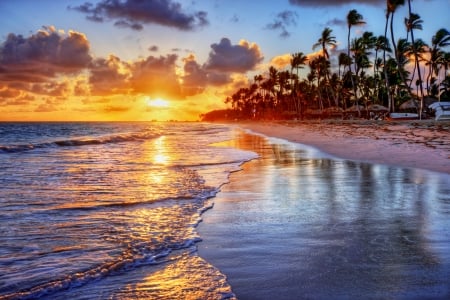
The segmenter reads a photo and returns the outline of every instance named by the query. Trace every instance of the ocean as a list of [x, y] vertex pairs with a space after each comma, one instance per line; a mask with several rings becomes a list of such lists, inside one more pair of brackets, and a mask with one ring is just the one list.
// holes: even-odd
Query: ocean
[[194, 123], [96, 123], [0, 123], [0, 299], [137, 299], [178, 299], [190, 294], [199, 299], [227, 299], [235, 297], [223, 274], [196, 254], [196, 244], [201, 240], [196, 231], [202, 213], [212, 207], [211, 199], [228, 180], [230, 173], [239, 170], [241, 164], [258, 156], [253, 152], [212, 145], [232, 138], [236, 130], [228, 126]]
[[450, 293], [450, 175], [415, 169], [409, 169], [338, 159], [307, 146], [243, 131], [236, 126], [204, 123], [111, 122], [77, 123], [0, 123], [0, 299], [341, 299], [448, 299]]

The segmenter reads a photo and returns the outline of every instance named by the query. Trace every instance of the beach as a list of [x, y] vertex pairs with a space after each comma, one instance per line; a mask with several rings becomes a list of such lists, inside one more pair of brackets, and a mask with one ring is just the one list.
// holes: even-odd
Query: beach
[[368, 121], [348, 122], [319, 121], [310, 123], [296, 122], [239, 123], [240, 137], [220, 145], [258, 152], [259, 158], [243, 164], [241, 171], [231, 174], [229, 181], [214, 198], [214, 207], [203, 215], [198, 229], [202, 242], [198, 244], [198, 254], [220, 270], [226, 277], [237, 299], [447, 299], [450, 295], [450, 240], [447, 231], [450, 225], [450, 160], [448, 123], [420, 122], [376, 122]]
[[317, 147], [324, 152], [343, 158], [361, 161], [405, 167], [424, 169], [437, 172], [450, 173], [450, 122], [436, 122], [432, 120], [393, 122], [364, 120], [366, 121], [319, 121], [297, 122], [256, 122], [240, 123], [241, 127], [259, 133]]

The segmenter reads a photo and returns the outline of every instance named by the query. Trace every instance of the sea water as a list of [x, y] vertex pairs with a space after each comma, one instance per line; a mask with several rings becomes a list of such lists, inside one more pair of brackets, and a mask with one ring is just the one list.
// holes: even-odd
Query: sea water
[[302, 145], [247, 133], [228, 125], [193, 123], [0, 123], [0, 299], [349, 299], [448, 299], [450, 292], [450, 176], [416, 169], [406, 169], [337, 159]]
[[243, 162], [256, 157], [256, 153], [228, 147], [217, 147], [212, 144], [233, 138], [234, 130], [228, 126], [194, 123], [97, 123], [0, 123], [0, 299], [31, 299], [36, 298], [59, 299], [175, 299], [188, 297], [202, 299], [226, 299], [234, 296], [223, 274], [196, 254], [196, 243], [201, 240], [196, 231], [202, 213], [212, 206], [211, 199], [227, 181], [230, 173], [236, 171]]

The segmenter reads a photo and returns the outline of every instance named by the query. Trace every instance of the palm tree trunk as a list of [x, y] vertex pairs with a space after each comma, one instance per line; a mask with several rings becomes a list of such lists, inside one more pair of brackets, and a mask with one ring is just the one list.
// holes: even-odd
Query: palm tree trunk
[[[386, 49], [384, 49], [383, 52], [383, 63], [384, 67], [385, 83], [386, 90], [388, 98], [388, 107], [390, 112], [394, 112], [392, 104], [393, 100], [391, 98], [392, 96], [390, 91], [390, 87], [387, 69], [386, 64]], [[384, 35], [386, 41], [387, 39], [387, 35], [389, 19], [390, 13], [386, 13], [386, 19], [385, 30]]]
[[[418, 75], [419, 79], [420, 91], [420, 103], [419, 118], [421, 121], [422, 117], [424, 100], [423, 92], [423, 88], [421, 72], [417, 51], [415, 43], [414, 32], [414, 28], [411, 27], [411, 39], [413, 47], [414, 56], [415, 62], [414, 68], [417, 68]], [[411, 0], [408, 0], [409, 17], [411, 20], [411, 12], [412, 14], [411, 5]], [[415, 70], [414, 69], [413, 74], [414, 75], [415, 74]]]

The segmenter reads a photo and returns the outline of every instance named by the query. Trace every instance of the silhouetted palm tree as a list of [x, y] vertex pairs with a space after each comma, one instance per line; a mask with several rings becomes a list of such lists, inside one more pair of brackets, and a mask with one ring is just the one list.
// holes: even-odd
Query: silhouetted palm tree
[[[385, 34], [385, 38], [387, 38], [387, 30], [390, 19], [390, 23], [391, 41], [393, 46], [395, 58], [398, 66], [397, 47], [395, 43], [393, 25], [394, 15], [396, 10], [400, 5], [404, 5], [404, 0], [387, 0], [386, 21]], [[386, 83], [386, 88], [388, 92], [388, 95], [390, 99], [389, 104], [389, 109], [394, 112], [394, 100], [391, 94], [389, 86], [388, 74], [385, 72], [385, 77]], [[384, 65], [386, 66], [386, 57], [384, 51], [383, 57], [383, 61]], [[387, 70], [385, 66], [385, 71]]]
[[328, 47], [335, 47], [336, 45], [336, 37], [331, 35], [332, 31], [333, 30], [328, 27], [327, 27], [322, 31], [321, 36], [317, 42], [313, 45], [313, 50], [317, 49], [317, 47], [321, 46], [324, 55], [327, 60], [329, 59], [329, 54], [327, 48]]
[[[367, 23], [363, 20], [363, 16], [354, 9], [352, 11], [351, 9], [347, 15], [347, 18], [348, 34], [347, 37], [347, 54], [350, 58], [350, 47], [351, 49], [350, 40], [351, 30], [352, 26], [360, 26], [365, 24]], [[356, 89], [354, 81], [352, 76], [351, 75], [351, 80], [353, 91], [354, 89], [355, 96], [356, 98]], [[349, 71], [352, 72], [351, 67], [351, 65], [349, 65]]]
[[445, 52], [441, 49], [450, 45], [450, 32], [444, 28], [440, 28], [432, 38], [432, 46], [430, 49], [430, 58], [427, 64], [429, 67], [429, 71], [427, 79], [427, 92], [430, 96], [430, 88], [433, 72], [437, 75], [439, 74], [439, 69], [441, 65], [445, 65]]
[[[305, 53], [301, 52], [299, 52], [291, 55], [291, 73], [293, 73], [293, 70], [296, 69], [296, 77], [293, 81], [292, 88], [291, 86], [292, 96], [293, 100], [294, 98], [295, 109], [298, 115], [302, 116], [303, 107], [302, 109], [301, 100], [298, 96], [299, 80], [299, 69], [301, 69], [305, 66], [308, 59], [309, 58], [303, 54]], [[294, 78], [294, 76], [291, 77]]]
[[[409, 18], [405, 18], [405, 24], [407, 29], [407, 33], [411, 35], [411, 40], [415, 63], [414, 66], [414, 71], [417, 70], [420, 90], [420, 101], [419, 118], [422, 119], [423, 105], [423, 100], [424, 96], [423, 91], [423, 86], [421, 73], [421, 69], [419, 63], [418, 48], [419, 44], [416, 44], [414, 36], [414, 30], [422, 30], [422, 24], [423, 22], [418, 14], [412, 13], [411, 8], [411, 0], [408, 0], [409, 14]], [[412, 77], [414, 77], [414, 73], [413, 71]]]
[[[327, 69], [327, 72], [324, 72], [325, 78], [326, 80], [325, 85], [329, 86], [330, 79], [328, 70], [329, 68], [329, 54], [327, 48], [330, 47], [336, 47], [336, 37], [331, 35], [333, 30], [328, 27], [327, 27], [322, 31], [321, 36], [317, 42], [313, 45], [313, 49], [315, 49], [320, 46], [322, 49], [323, 56], [322, 56], [328, 64], [328, 68], [327, 68], [325, 68], [325, 62], [321, 62], [322, 65], [321, 70], [325, 71], [325, 69]], [[336, 103], [337, 103], [337, 99], [333, 90], [330, 90], [330, 91], [335, 102]]]

